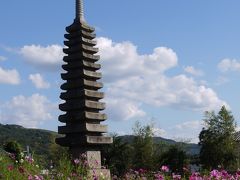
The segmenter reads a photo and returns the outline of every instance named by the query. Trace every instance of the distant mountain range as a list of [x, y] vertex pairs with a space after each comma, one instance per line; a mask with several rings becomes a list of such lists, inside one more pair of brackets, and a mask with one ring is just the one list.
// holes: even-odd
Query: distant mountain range
[[[49, 156], [51, 149], [51, 147], [55, 145], [55, 138], [59, 135], [55, 132], [46, 130], [38, 129], [30, 129], [17, 125], [4, 125], [0, 124], [0, 148], [5, 142], [13, 140], [16, 141], [20, 144], [21, 144], [24, 149], [28, 146], [29, 146], [31, 151], [35, 154], [40, 156], [44, 156], [45, 158]], [[196, 144], [188, 143], [184, 143], [188, 153], [193, 154], [198, 154], [200, 149], [198, 145]], [[155, 143], [160, 143], [175, 144], [180, 143], [173, 140], [160, 137], [154, 137], [153, 139]], [[132, 135], [126, 135], [124, 136], [119, 136], [122, 140], [129, 143], [133, 142], [134, 136]]]

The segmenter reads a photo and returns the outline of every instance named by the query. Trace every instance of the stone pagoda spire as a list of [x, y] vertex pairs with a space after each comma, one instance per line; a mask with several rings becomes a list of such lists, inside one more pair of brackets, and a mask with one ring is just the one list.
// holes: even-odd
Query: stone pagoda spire
[[80, 21], [84, 22], [85, 21], [84, 16], [84, 15], [83, 0], [76, 0], [76, 15], [75, 20], [77, 21], [81, 20]]
[[[58, 127], [58, 133], [66, 136], [55, 139], [56, 143], [62, 146], [69, 147], [70, 152], [74, 158], [78, 158], [82, 153], [86, 153], [89, 164], [95, 169], [101, 169], [101, 157], [100, 153], [101, 145], [112, 143], [112, 138], [104, 136], [103, 133], [107, 133], [107, 126], [99, 123], [107, 119], [106, 114], [100, 112], [105, 109], [105, 103], [98, 101], [104, 98], [104, 93], [99, 91], [104, 85], [99, 81], [102, 76], [98, 71], [101, 67], [101, 65], [97, 63], [100, 58], [97, 54], [99, 49], [95, 47], [97, 43], [94, 39], [96, 36], [94, 28], [89, 26], [84, 20], [83, 7], [83, 0], [76, 0], [76, 17], [72, 25], [66, 27], [66, 31], [64, 45], [68, 47], [63, 49], [63, 51], [66, 55], [62, 60], [66, 63], [61, 66], [67, 72], [60, 74], [65, 83], [61, 85], [62, 92], [60, 98], [65, 101], [64, 103], [59, 105], [59, 109], [65, 112], [65, 114], [59, 116], [59, 121], [66, 125]], [[98, 164], [95, 163], [99, 160]]]

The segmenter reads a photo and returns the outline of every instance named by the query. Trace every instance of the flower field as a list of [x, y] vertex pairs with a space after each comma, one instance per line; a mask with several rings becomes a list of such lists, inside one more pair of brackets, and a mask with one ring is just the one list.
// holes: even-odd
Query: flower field
[[[60, 159], [58, 166], [43, 170], [34, 160], [34, 159], [21, 153], [18, 160], [16, 155], [9, 153], [0, 153], [0, 179], [9, 180], [73, 180], [102, 180], [106, 179], [104, 176], [98, 177], [93, 173], [91, 176], [89, 172], [90, 169], [87, 163], [86, 158], [84, 154], [78, 159], [70, 161], [67, 157]], [[130, 170], [121, 177], [117, 177], [116, 175], [112, 175], [112, 180], [164, 180], [202, 180], [240, 180], [240, 171], [238, 171], [233, 174], [229, 174], [226, 170], [222, 169], [216, 169], [209, 172], [202, 173], [196, 172], [190, 172], [189, 168], [184, 168], [184, 173], [181, 175], [173, 172], [166, 166], [161, 166], [157, 172], [152, 172], [144, 169], [134, 170]]]

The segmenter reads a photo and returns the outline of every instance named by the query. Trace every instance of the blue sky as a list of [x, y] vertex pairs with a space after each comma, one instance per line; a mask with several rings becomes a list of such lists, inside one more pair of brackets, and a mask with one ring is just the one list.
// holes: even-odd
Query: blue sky
[[[240, 73], [240, 26], [239, 22], [240, 16], [239, 8], [240, 4], [239, 0], [205, 0], [197, 1], [183, 0], [179, 1], [167, 0], [125, 0], [119, 1], [105, 0], [101, 1], [85, 0], [85, 16], [88, 24], [96, 28], [98, 46], [100, 50], [104, 86], [103, 90], [106, 94], [107, 107], [106, 112], [109, 117], [106, 122], [109, 126], [109, 131], [121, 134], [130, 134], [135, 121], [139, 120], [142, 124], [153, 123], [156, 135], [180, 140], [184, 139], [197, 142], [197, 138], [202, 126], [205, 110], [218, 110], [224, 104], [231, 110], [238, 124], [240, 116], [239, 112], [240, 88], [238, 81]], [[0, 101], [0, 123], [7, 124], [18, 124], [29, 127], [57, 130], [57, 126], [61, 125], [57, 120], [57, 116], [62, 113], [58, 110], [60, 87], [63, 82], [60, 78], [62, 60], [63, 36], [66, 26], [72, 23], [75, 15], [74, 8], [75, 0], [49, 1], [45, 0], [39, 1], [26, 0], [18, 1], [1, 1], [0, 12], [0, 86], [1, 90]]]

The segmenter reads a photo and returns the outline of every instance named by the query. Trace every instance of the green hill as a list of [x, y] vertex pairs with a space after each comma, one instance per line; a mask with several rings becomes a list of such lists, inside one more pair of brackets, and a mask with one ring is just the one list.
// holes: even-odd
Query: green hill
[[[58, 135], [56, 132], [46, 130], [38, 129], [30, 129], [17, 125], [4, 125], [0, 124], [0, 146], [1, 146], [8, 141], [16, 141], [22, 146], [23, 150], [26, 150], [26, 146], [30, 146], [30, 152], [33, 152], [35, 156], [43, 162], [43, 164], [48, 164], [50, 160], [54, 158], [59, 152], [62, 149], [54, 143], [55, 139]], [[190, 154], [198, 154], [200, 149], [198, 145], [196, 144], [189, 144], [185, 143], [185, 147], [187, 148], [187, 152]], [[154, 142], [156, 143], [160, 143], [162, 142], [168, 144], [174, 144], [179, 143], [173, 140], [160, 137], [154, 137]], [[130, 143], [132, 143], [134, 136], [130, 135], [124, 135], [126, 136], [122, 136], [118, 137], [120, 138], [124, 141]]]
[[49, 164], [49, 159], [51, 156], [51, 149], [55, 148], [56, 146], [54, 142], [55, 138], [59, 135], [55, 132], [46, 130], [36, 129], [28, 129], [18, 125], [4, 125], [0, 124], [0, 146], [3, 147], [4, 143], [8, 142], [9, 141], [16, 141], [22, 146], [23, 150], [24, 151], [25, 151], [27, 146], [31, 147], [30, 148], [30, 151], [34, 156], [36, 158], [43, 164], [45, 165]]
[[[184, 143], [175, 141], [171, 139], [168, 139], [160, 137], [153, 137], [154, 144], [155, 143], [162, 143], [170, 145], [177, 144], [183, 144], [186, 149], [187, 153], [193, 155], [199, 154], [200, 150], [200, 146], [198, 144], [190, 143]], [[123, 135], [125, 136], [120, 136], [120, 137], [123, 141], [128, 143], [132, 143], [134, 139], [134, 136], [132, 135]]]

